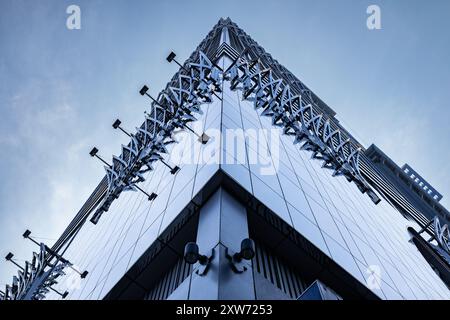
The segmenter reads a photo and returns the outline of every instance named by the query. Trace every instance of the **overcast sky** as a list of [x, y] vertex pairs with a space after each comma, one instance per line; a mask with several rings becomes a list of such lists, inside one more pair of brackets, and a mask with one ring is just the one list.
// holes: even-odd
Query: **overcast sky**
[[[156, 95], [177, 70], [164, 59], [173, 49], [182, 60], [186, 59], [220, 18], [228, 16], [334, 109], [339, 120], [367, 147], [374, 142], [400, 165], [408, 163], [445, 196], [441, 202], [448, 207], [450, 194], [449, 108], [450, 94], [450, 35], [448, 23], [450, 1], [382, 1], [348, 0], [334, 1], [187, 1], [117, 1], [45, 0], [38, 1], [0, 0], [0, 110], [2, 118], [0, 128], [0, 255], [13, 251], [19, 260], [31, 258], [32, 245], [20, 238], [24, 230], [29, 227], [36, 236], [49, 239], [51, 245], [82, 205], [104, 174], [102, 166], [87, 155], [91, 147], [95, 144], [108, 159], [120, 151], [120, 144], [126, 142], [125, 137], [112, 130], [110, 123], [119, 116], [126, 127], [132, 128], [142, 123], [147, 101], [137, 93], [143, 83], [149, 84], [151, 92]], [[81, 7], [81, 30], [67, 30], [66, 25], [66, 9], [71, 3]], [[366, 26], [366, 9], [372, 3], [381, 7], [381, 30], [368, 30]], [[10, 282], [17, 269], [0, 260], [0, 286]]]

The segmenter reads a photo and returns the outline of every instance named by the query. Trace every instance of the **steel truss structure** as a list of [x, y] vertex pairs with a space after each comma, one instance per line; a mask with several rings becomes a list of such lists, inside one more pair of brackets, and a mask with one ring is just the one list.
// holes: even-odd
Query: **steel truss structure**
[[97, 223], [102, 214], [108, 210], [111, 204], [123, 191], [136, 190], [136, 184], [145, 181], [144, 173], [153, 170], [153, 162], [163, 159], [163, 155], [168, 153], [166, 146], [176, 142], [173, 136], [176, 129], [185, 129], [188, 123], [197, 120], [196, 114], [202, 114], [201, 105], [212, 101], [212, 95], [221, 91], [221, 81], [230, 81], [231, 90], [242, 90], [243, 99], [253, 101], [255, 109], [263, 109], [261, 115], [271, 117], [273, 125], [283, 128], [284, 133], [295, 137], [294, 144], [301, 144], [300, 149], [312, 152], [312, 157], [323, 161], [322, 167], [333, 170], [333, 176], [341, 175], [354, 182], [363, 193], [367, 193], [375, 204], [381, 200], [364, 179], [359, 170], [359, 159], [361, 148], [355, 146], [350, 138], [343, 138], [341, 131], [332, 127], [330, 118], [322, 113], [316, 113], [311, 103], [305, 102], [301, 95], [295, 95], [283, 80], [275, 78], [271, 68], [263, 68], [259, 61], [248, 61], [244, 58], [239, 58], [225, 71], [209, 60], [206, 54], [199, 50], [199, 60], [188, 64], [179, 71], [177, 81], [163, 90], [153, 102], [144, 122], [131, 137], [130, 144], [122, 146], [121, 156], [113, 156], [111, 165], [105, 167], [108, 184], [107, 193], [103, 201], [92, 217], [91, 222]]
[[127, 145], [122, 145], [122, 152], [120, 156], [113, 156], [112, 165], [105, 167], [108, 184], [107, 194], [91, 219], [92, 223], [97, 223], [103, 212], [107, 211], [114, 200], [118, 198], [123, 191], [136, 190], [136, 184], [146, 180], [142, 174], [153, 170], [153, 163], [164, 158], [162, 155], [168, 153], [166, 146], [177, 141], [173, 137], [176, 129], [185, 129], [189, 122], [197, 120], [196, 114], [202, 114], [201, 105], [212, 101], [213, 93], [220, 92], [222, 73], [207, 57], [204, 53], [200, 51], [198, 63], [189, 63], [188, 69], [183, 68], [184, 73], [179, 72], [177, 81], [162, 91], [152, 103], [150, 110], [146, 115], [144, 123], [136, 129], [136, 133], [131, 134], [131, 142]]
[[360, 174], [359, 161], [361, 148], [354, 145], [350, 138], [344, 138], [340, 129], [334, 129], [331, 123], [332, 119], [323, 113], [316, 113], [312, 104], [304, 100], [301, 95], [294, 94], [289, 85], [284, 83], [283, 79], [277, 79], [270, 68], [264, 68], [258, 60], [249, 62], [244, 59], [238, 59], [225, 74], [225, 78], [230, 80], [232, 90], [241, 90], [244, 99], [252, 101], [256, 110], [262, 109], [261, 115], [271, 117], [273, 125], [283, 128], [284, 134], [294, 136], [294, 144], [300, 144], [300, 149], [312, 152], [312, 158], [324, 161], [322, 167], [333, 170], [333, 176], [345, 176], [347, 180], [355, 182], [361, 192], [367, 193], [374, 203], [378, 203], [380, 199]]
[[[437, 216], [428, 223], [434, 227], [434, 233], [430, 234], [427, 229], [428, 225], [417, 231], [412, 227], [408, 227], [408, 231], [411, 237], [410, 242], [414, 244], [433, 269], [450, 290], [450, 231], [448, 225], [441, 222]], [[421, 235], [426, 232], [428, 235], [427, 239]], [[432, 244], [435, 240], [436, 244]]]

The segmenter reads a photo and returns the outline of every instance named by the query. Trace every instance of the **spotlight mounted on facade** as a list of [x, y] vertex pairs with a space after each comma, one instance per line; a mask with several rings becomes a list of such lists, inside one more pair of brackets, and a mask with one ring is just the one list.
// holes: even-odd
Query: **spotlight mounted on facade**
[[185, 244], [184, 255], [184, 259], [188, 264], [192, 265], [198, 262], [200, 265], [196, 271], [200, 276], [206, 275], [209, 269], [211, 262], [214, 257], [214, 250], [213, 248], [210, 256], [208, 256], [199, 254], [199, 249], [198, 245], [194, 242], [189, 242]]
[[50, 290], [54, 292], [60, 296], [61, 296], [62, 299], [65, 299], [69, 293], [70, 292], [66, 291], [63, 293], [60, 292], [55, 289], [54, 289], [50, 287], [49, 288]]
[[116, 119], [114, 123], [113, 122], [112, 126], [114, 129], [120, 128], [121, 121], [118, 119]]
[[152, 192], [149, 196], [148, 193], [145, 193], [141, 188], [142, 193], [143, 192], [148, 195], [148, 199], [149, 201], [153, 201], [155, 198], [156, 200], [157, 194]]
[[[175, 60], [176, 55], [173, 51], [167, 56], [166, 60], [170, 63], [173, 61], [182, 68], [184, 69], [184, 68], [179, 62]], [[222, 71], [223, 71], [221, 67], [220, 67], [215, 63], [212, 61], [210, 62], [217, 68]]]
[[24, 269], [23, 267], [18, 264], [18, 263], [13, 260], [14, 254], [10, 252], [5, 256], [5, 260], [8, 261], [12, 263], [17, 267], [23, 271]]
[[14, 254], [10, 252], [5, 256], [5, 260], [7, 261], [11, 261], [14, 256]]
[[173, 175], [177, 173], [180, 169], [180, 167], [176, 166], [173, 167], [168, 164], [162, 159], [159, 160], [164, 164], [164, 165], [170, 169], [170, 173]]
[[184, 257], [185, 261], [189, 264], [194, 264], [198, 262], [200, 262], [200, 264], [206, 264], [207, 262], [207, 257], [204, 255], [199, 254], [199, 248], [197, 244], [193, 242], [188, 242], [185, 246]]
[[99, 150], [95, 147], [93, 147], [91, 151], [88, 153], [93, 157], [97, 155], [95, 154], [97, 154]]
[[192, 129], [189, 126], [185, 125], [184, 128], [191, 132], [198, 137], [198, 141], [202, 143], [203, 144], [207, 144], [210, 138], [206, 133], [203, 133], [200, 135], [197, 133]]
[[[233, 62], [228, 67], [224, 72], [224, 74], [228, 74], [229, 71], [240, 61], [244, 58], [249, 51], [249, 47], [245, 47], [245, 48]], [[258, 58], [259, 60], [259, 55]], [[256, 60], [257, 62], [257, 59]]]
[[27, 229], [23, 234], [24, 239], [25, 238], [28, 238], [30, 236], [31, 232], [31, 231]]
[[172, 62], [172, 61], [176, 63], [179, 67], [187, 72], [189, 72], [189, 70], [188, 70], [180, 63], [175, 59], [176, 55], [173, 51], [167, 56], [166, 60], [170, 63]]
[[134, 187], [145, 195], [147, 196], [147, 198], [149, 201], [153, 201], [155, 198], [156, 200], [157, 194], [153, 192], [150, 194], [148, 193], [144, 190], [143, 189], [136, 185], [134, 185]]
[[[93, 149], [88, 153], [93, 157], [95, 157], [105, 164], [107, 166], [110, 168], [112, 168], [112, 166], [99, 156], [97, 154], [99, 150], [95, 147], [93, 147]], [[141, 192], [146, 195], [149, 201], [153, 201], [157, 196], [158, 195], [152, 192], [151, 195], [137, 185], [134, 185], [134, 189], [135, 188]], [[93, 220], [96, 221], [98, 220]], [[92, 222], [92, 219], [91, 220]]]
[[[57, 279], [65, 274], [64, 269], [70, 267], [75, 270], [70, 262], [59, 255], [42, 243], [38, 243], [30, 237], [31, 231], [27, 230], [22, 235], [37, 244], [40, 250], [33, 252], [33, 260], [25, 261], [24, 268], [14, 261], [14, 256], [11, 252], [7, 254], [5, 258], [19, 268], [18, 276], [13, 277], [12, 285], [6, 285], [6, 289], [3, 296], [3, 300], [42, 300], [49, 291], [53, 291], [63, 298], [67, 296], [68, 292], [61, 293], [51, 287], [58, 283]], [[86, 270], [83, 275], [87, 275]]]
[[120, 130], [129, 137], [131, 137], [131, 134], [129, 133], [120, 126], [121, 125], [121, 121], [118, 119], [116, 119], [112, 125], [112, 126], [114, 129], [118, 129]]
[[206, 133], [202, 133], [199, 137], [198, 141], [202, 143], [203, 144], [207, 144], [207, 142], [208, 142], [210, 138]]
[[[177, 55], [173, 52], [170, 52], [170, 53], [167, 58], [166, 58], [169, 63], [171, 63], [174, 59], [176, 56]], [[178, 64], [179, 64], [176, 60], [174, 61]]]
[[39, 246], [40, 244], [35, 240], [31, 237], [30, 238], [31, 232], [31, 231], [27, 229], [23, 234], [23, 236], [22, 234], [23, 238], [28, 239], [34, 243]]
[[240, 252], [235, 254], [234, 257], [235, 260], [240, 261], [241, 259], [248, 260], [252, 260], [255, 255], [255, 245], [253, 240], [249, 238], [247, 238], [242, 240], [241, 245], [241, 250]]
[[99, 148], [93, 147], [91, 151], [89, 153], [91, 157], [96, 157], [98, 159], [107, 166], [110, 167], [112, 166], [108, 163], [102, 158], [97, 154], [99, 150], [97, 149]]
[[159, 102], [155, 99], [148, 93], [149, 87], [146, 85], [144, 85], [140, 90], [140, 92], [139, 90], [140, 95], [144, 96], [145, 95], [151, 99], [154, 103], [160, 106], [161, 106]]
[[241, 248], [240, 252], [232, 254], [228, 253], [228, 249], [227, 247], [225, 255], [230, 262], [230, 266], [235, 273], [242, 273], [247, 270], [247, 268], [242, 260], [250, 260], [254, 258], [255, 254], [255, 245], [253, 239], [247, 238], [242, 240], [241, 244]]

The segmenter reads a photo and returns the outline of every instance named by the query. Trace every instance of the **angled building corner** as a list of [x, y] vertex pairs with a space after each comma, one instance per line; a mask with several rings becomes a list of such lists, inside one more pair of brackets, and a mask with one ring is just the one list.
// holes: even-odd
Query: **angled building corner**
[[[335, 118], [336, 113], [303, 83], [279, 63], [228, 17], [219, 21], [188, 59], [184, 62], [163, 91], [153, 97], [146, 86], [140, 92], [151, 99], [150, 109], [137, 133], [130, 134], [130, 142], [106, 169], [107, 173], [60, 238], [51, 249], [55, 252], [63, 252], [83, 270], [90, 270], [85, 280], [68, 285], [65, 280], [55, 284], [55, 289], [73, 299], [236, 299], [243, 300], [266, 299], [449, 299], [450, 292], [416, 247], [409, 241], [408, 228], [434, 233], [433, 214], [414, 198], [377, 161], [383, 152], [373, 146], [366, 150]], [[176, 55], [171, 53], [167, 60], [178, 64]], [[50, 292], [46, 298], [60, 298]]]

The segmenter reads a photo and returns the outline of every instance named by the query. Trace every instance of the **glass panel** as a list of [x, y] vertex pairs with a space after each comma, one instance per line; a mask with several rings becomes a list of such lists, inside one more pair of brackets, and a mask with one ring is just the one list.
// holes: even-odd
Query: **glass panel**
[[325, 243], [322, 233], [318, 227], [314, 224], [305, 216], [300, 212], [293, 207], [289, 205], [289, 211], [291, 212], [294, 228], [303, 236], [317, 247], [323, 252], [329, 256], [331, 255], [326, 244]]
[[286, 203], [283, 198], [276, 193], [275, 194], [273, 189], [272, 189], [260, 179], [256, 175], [252, 174], [251, 176], [254, 192], [255, 197], [265, 204], [268, 208], [275, 212], [281, 218], [290, 225], [292, 224], [289, 214], [287, 210]]

